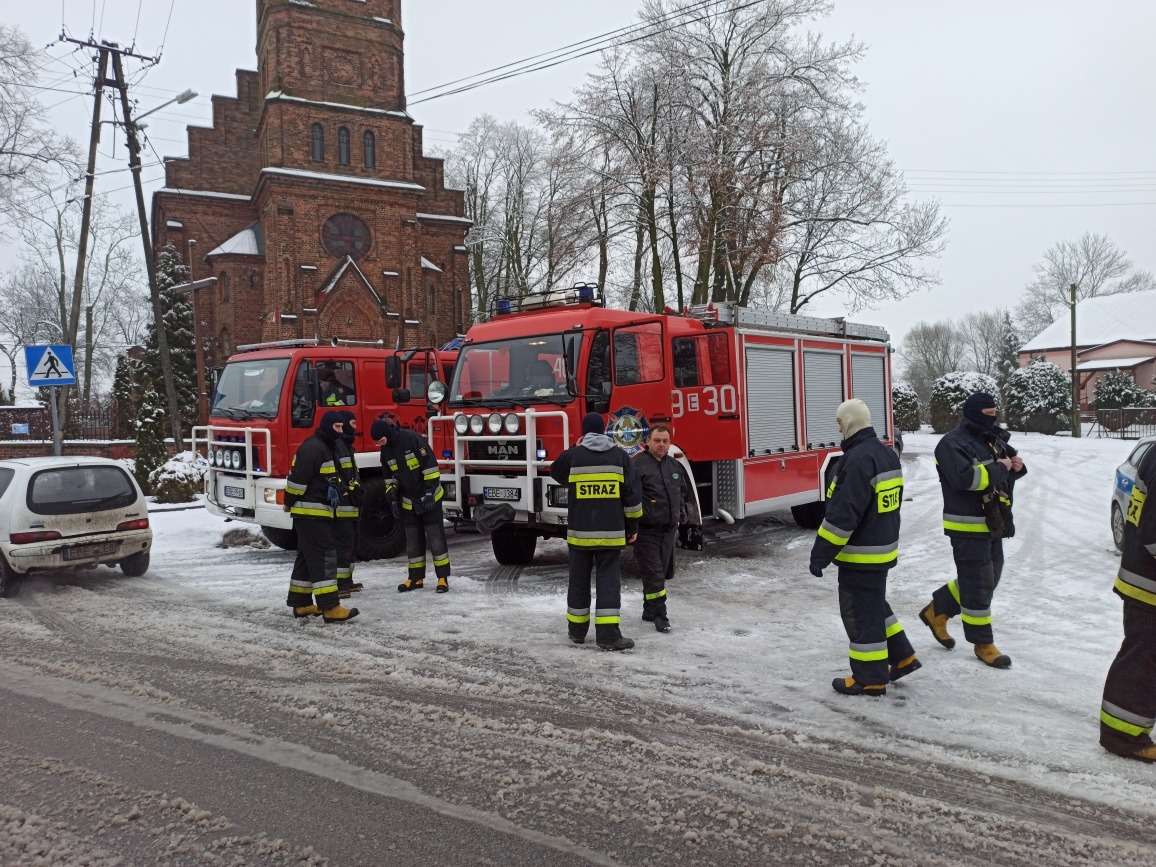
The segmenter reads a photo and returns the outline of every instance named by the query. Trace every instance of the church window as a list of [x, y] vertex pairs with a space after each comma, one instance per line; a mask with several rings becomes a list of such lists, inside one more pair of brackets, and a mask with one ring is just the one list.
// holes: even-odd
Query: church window
[[340, 165], [347, 166], [350, 164], [350, 138], [348, 129], [344, 127], [340, 127], [338, 133], [338, 161]]
[[364, 161], [364, 168], [373, 170], [376, 166], [376, 157], [375, 138], [374, 133], [370, 131], [365, 131], [363, 139]]
[[324, 130], [321, 124], [317, 123], [312, 125], [311, 134], [312, 161], [320, 162], [324, 160]]
[[230, 300], [230, 288], [229, 277], [227, 273], [222, 272], [218, 280], [218, 284], [220, 288], [221, 298], [222, 303]]

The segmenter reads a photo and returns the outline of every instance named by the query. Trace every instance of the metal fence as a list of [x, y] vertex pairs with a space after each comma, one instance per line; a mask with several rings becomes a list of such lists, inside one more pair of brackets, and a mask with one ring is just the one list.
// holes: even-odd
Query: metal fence
[[1094, 414], [1094, 425], [1088, 434], [1100, 437], [1134, 440], [1147, 436], [1156, 435], [1156, 408], [1131, 407], [1127, 408], [1098, 410]]
[[[117, 403], [115, 399], [102, 402], [91, 402], [86, 405], [81, 401], [71, 401], [68, 406], [67, 417], [63, 432], [63, 439], [104, 441], [134, 438], [135, 434], [130, 424], [117, 409]], [[23, 406], [19, 407], [0, 407], [0, 440], [51, 440], [52, 432], [50, 409], [46, 406]]]

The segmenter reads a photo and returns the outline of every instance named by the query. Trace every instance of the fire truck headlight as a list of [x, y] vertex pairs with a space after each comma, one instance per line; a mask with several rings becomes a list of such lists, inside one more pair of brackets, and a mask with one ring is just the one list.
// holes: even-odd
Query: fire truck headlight
[[447, 482], [442, 483], [445, 500], [456, 500], [457, 494], [456, 482]]
[[536, 449], [536, 459], [539, 461], [545, 461], [547, 458], [547, 450], [542, 448]]
[[504, 427], [507, 434], [516, 435], [520, 430], [520, 418], [515, 414], [511, 413], [504, 416]]
[[242, 462], [240, 451], [235, 450], [231, 450], [229, 454], [229, 464], [232, 469], [240, 469]]
[[263, 494], [264, 502], [269, 505], [277, 505], [277, 490], [272, 488], [264, 488]]
[[487, 426], [490, 433], [495, 435], [501, 433], [503, 422], [501, 415], [497, 413], [493, 413], [488, 416], [487, 422]]
[[454, 423], [455, 432], [459, 435], [463, 435], [467, 433], [469, 426], [469, 418], [464, 414], [460, 413], [455, 416]]
[[556, 507], [564, 507], [568, 506], [568, 488], [565, 486], [550, 486], [548, 493], [548, 501], [551, 506]]
[[214, 465], [218, 467], [222, 467], [224, 462], [224, 456], [222, 450], [218, 448], [214, 450], [213, 455], [213, 461]]
[[481, 415], [472, 415], [469, 419], [469, 426], [470, 432], [474, 435], [480, 435], [484, 432], [485, 422]]

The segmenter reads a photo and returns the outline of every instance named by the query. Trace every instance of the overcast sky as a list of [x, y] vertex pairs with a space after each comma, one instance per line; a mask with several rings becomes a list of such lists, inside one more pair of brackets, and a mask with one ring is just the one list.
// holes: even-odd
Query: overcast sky
[[[965, 4], [917, 0], [836, 0], [833, 14], [813, 27], [833, 39], [857, 38], [867, 44], [867, 56], [858, 68], [868, 123], [905, 173], [914, 197], [938, 197], [951, 223], [949, 246], [937, 264], [943, 286], [854, 317], [887, 326], [897, 344], [912, 323], [1014, 304], [1047, 246], [1090, 230], [1112, 236], [1143, 268], [1156, 271], [1156, 158], [1153, 154], [1156, 6], [1151, 0], [1021, 0], [972, 0]], [[235, 95], [233, 70], [255, 67], [255, 0], [175, 0], [171, 17], [165, 0], [68, 0], [38, 3], [3, 0], [2, 22], [19, 25], [38, 46], [52, 43], [65, 25], [72, 35], [136, 44], [141, 53], [153, 54], [164, 41], [163, 59], [135, 89], [143, 111], [190, 87], [202, 94], [195, 102], [166, 109], [150, 118], [148, 134], [161, 155], [185, 154], [185, 124], [209, 125], [209, 94]], [[403, 0], [403, 22], [407, 36], [407, 88], [411, 93], [625, 26], [636, 18], [631, 0], [587, 0], [580, 4], [551, 0]], [[456, 96], [415, 105], [410, 109], [432, 145], [447, 146], [480, 112], [523, 121], [531, 110], [568, 97], [597, 61], [593, 57]], [[61, 89], [42, 93], [57, 124], [79, 141], [86, 140], [90, 99], [68, 95], [90, 85], [69, 71], [86, 65], [66, 45], [50, 47], [43, 83]], [[125, 147], [104, 135], [101, 169], [123, 166]], [[126, 184], [124, 173], [99, 180], [108, 192]], [[163, 171], [155, 166], [144, 173], [156, 189]], [[844, 312], [829, 302], [813, 311], [829, 316]]]

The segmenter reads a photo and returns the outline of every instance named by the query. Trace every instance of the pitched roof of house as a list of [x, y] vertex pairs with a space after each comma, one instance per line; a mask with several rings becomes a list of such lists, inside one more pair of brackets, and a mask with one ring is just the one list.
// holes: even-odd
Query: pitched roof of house
[[[1156, 341], [1156, 290], [1088, 298], [1077, 303], [1077, 346], [1083, 347], [1096, 346], [1121, 340]], [[1071, 343], [1069, 318], [1065, 314], [1020, 348], [1021, 353], [1069, 347]]]

